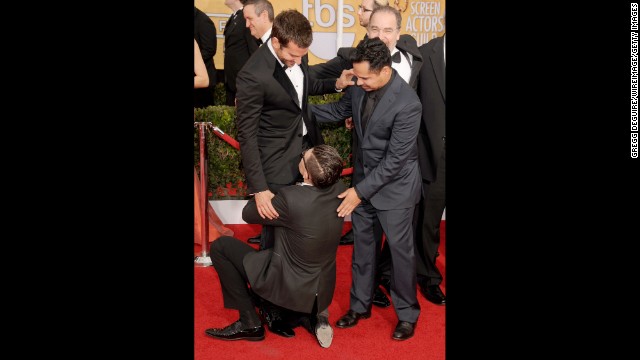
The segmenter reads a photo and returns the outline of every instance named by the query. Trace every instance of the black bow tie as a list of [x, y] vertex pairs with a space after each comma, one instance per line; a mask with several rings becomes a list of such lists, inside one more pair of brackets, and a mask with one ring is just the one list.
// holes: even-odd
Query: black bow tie
[[392, 56], [392, 61], [396, 63], [400, 63], [401, 61], [401, 53], [402, 52], [398, 51], [393, 55]]

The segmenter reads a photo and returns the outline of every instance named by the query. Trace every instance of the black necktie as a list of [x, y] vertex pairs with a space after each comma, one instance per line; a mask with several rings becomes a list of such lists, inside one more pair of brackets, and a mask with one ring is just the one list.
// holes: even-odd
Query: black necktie
[[375, 106], [376, 99], [376, 95], [372, 93], [367, 93], [367, 97], [365, 105], [363, 110], [361, 119], [362, 125], [362, 132], [364, 133], [366, 130], [367, 123], [371, 116]]
[[257, 39], [256, 42], [258, 45], [259, 46], [261, 46], [263, 43], [262, 39]]
[[396, 63], [400, 63], [401, 61], [401, 53], [402, 52], [398, 51], [393, 55], [392, 56], [392, 61]]

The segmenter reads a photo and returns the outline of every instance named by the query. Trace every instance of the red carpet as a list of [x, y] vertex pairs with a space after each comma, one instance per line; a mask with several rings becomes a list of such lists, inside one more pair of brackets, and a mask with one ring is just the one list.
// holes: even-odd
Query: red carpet
[[[330, 322], [334, 330], [334, 338], [330, 348], [321, 348], [314, 337], [301, 327], [295, 328], [296, 336], [292, 338], [284, 338], [269, 332], [265, 329], [266, 339], [258, 342], [242, 341], [223, 341], [206, 336], [204, 332], [207, 328], [225, 326], [238, 319], [237, 311], [223, 308], [219, 280], [214, 267], [195, 267], [194, 272], [194, 346], [195, 360], [216, 359], [296, 359], [372, 359], [415, 359], [436, 360], [445, 359], [445, 306], [438, 306], [431, 303], [418, 294], [421, 311], [414, 337], [405, 341], [395, 341], [390, 338], [397, 321], [393, 306], [384, 309], [373, 306], [371, 318], [362, 320], [354, 328], [342, 329], [335, 327], [335, 322], [349, 309], [349, 291], [351, 283], [351, 265], [352, 245], [340, 245], [337, 254], [337, 282], [333, 301], [329, 308], [330, 314]], [[261, 225], [225, 225], [234, 231], [236, 237], [244, 241], [259, 232]], [[445, 220], [441, 226], [441, 236], [440, 255], [437, 264], [443, 275], [445, 275]], [[200, 255], [200, 246], [195, 245], [195, 255]], [[446, 293], [446, 284], [444, 280], [440, 288]], [[345, 223], [345, 233], [350, 227], [350, 223]]]

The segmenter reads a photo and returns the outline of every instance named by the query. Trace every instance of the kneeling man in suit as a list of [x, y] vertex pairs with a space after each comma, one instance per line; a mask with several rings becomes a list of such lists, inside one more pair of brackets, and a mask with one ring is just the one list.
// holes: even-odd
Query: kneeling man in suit
[[336, 255], [344, 220], [335, 212], [342, 200], [337, 196], [347, 189], [339, 179], [343, 166], [343, 161], [336, 149], [328, 145], [318, 145], [303, 152], [298, 166], [304, 182], [282, 188], [272, 200], [273, 207], [277, 210], [278, 217], [272, 219], [260, 217], [254, 198], [243, 208], [243, 219], [248, 223], [256, 223], [275, 226], [275, 240], [273, 248], [258, 251], [244, 242], [232, 237], [223, 236], [212, 242], [210, 249], [211, 260], [219, 276], [223, 295], [224, 307], [239, 310], [239, 320], [223, 328], [206, 329], [206, 334], [218, 339], [231, 340], [242, 339], [256, 341], [264, 339], [265, 333], [253, 301], [267, 301], [272, 304], [295, 312], [307, 314], [310, 319], [310, 331], [314, 332], [321, 347], [329, 347], [333, 337], [333, 331], [328, 322], [328, 308], [332, 300], [336, 282]]

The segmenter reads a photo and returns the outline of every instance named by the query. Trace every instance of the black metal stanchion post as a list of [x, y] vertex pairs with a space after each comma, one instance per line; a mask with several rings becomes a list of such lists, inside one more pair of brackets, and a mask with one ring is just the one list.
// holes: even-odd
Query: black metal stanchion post
[[207, 172], [207, 160], [206, 127], [206, 122], [200, 122], [199, 127], [200, 139], [199, 137], [200, 155], [200, 192], [201, 196], [200, 200], [201, 228], [201, 256], [196, 257], [194, 261], [194, 265], [203, 267], [212, 265], [208, 252], [209, 225], [209, 221], [207, 213], [208, 203], [208, 196], [207, 185], [208, 181]]

